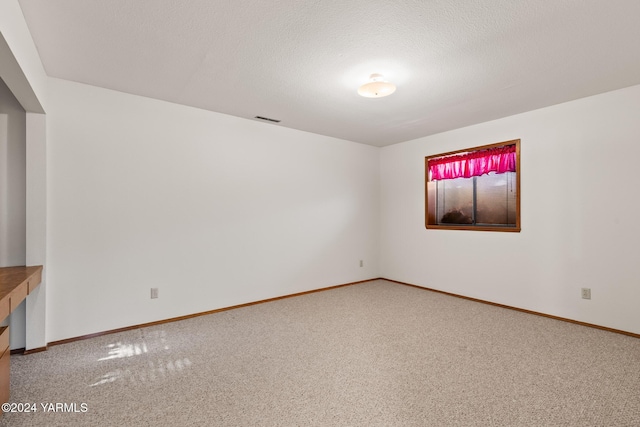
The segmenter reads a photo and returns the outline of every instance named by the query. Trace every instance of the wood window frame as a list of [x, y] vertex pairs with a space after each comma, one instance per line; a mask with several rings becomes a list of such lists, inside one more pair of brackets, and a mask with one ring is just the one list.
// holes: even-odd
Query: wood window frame
[[[520, 139], [516, 139], [507, 141], [442, 153], [425, 157], [425, 229], [460, 230], [488, 231], [507, 232], [521, 232], [520, 211], [520, 201], [521, 197], [520, 184]], [[428, 164], [430, 159], [471, 152], [500, 147], [509, 145], [515, 145], [516, 149], [516, 180], [515, 184], [516, 192], [516, 222], [515, 227], [507, 226], [474, 225], [446, 224], [438, 224], [436, 216], [436, 181], [429, 181], [429, 169]]]

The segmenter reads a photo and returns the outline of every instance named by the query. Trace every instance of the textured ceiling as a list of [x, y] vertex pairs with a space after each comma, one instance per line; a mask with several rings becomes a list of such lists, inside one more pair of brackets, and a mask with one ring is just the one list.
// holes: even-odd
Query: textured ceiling
[[[348, 1], [258, 0], [19, 0], [47, 75], [251, 119], [257, 115], [283, 120], [279, 125], [377, 146], [383, 146], [640, 83], [640, 1], [636, 0], [396, 0], [352, 0]], [[395, 94], [385, 98], [369, 99], [358, 96], [356, 90], [373, 73], [381, 73], [398, 86]]]

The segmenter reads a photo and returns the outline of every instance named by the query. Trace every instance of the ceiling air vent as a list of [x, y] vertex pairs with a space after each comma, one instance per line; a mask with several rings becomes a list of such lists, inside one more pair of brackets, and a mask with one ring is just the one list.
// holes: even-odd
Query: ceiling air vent
[[277, 123], [281, 122], [281, 120], [271, 118], [260, 116], [256, 116], [253, 118], [270, 122]]

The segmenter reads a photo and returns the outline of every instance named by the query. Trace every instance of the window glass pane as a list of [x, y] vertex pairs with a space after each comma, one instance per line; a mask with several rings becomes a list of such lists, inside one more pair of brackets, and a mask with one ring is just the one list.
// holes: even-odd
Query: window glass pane
[[437, 203], [436, 201], [437, 221], [440, 224], [471, 224], [473, 221], [473, 178], [458, 178], [436, 181], [437, 185]]
[[499, 174], [491, 173], [476, 178], [476, 224], [507, 225], [516, 226], [516, 203], [517, 199], [515, 182], [516, 178], [516, 172], [510, 172]]

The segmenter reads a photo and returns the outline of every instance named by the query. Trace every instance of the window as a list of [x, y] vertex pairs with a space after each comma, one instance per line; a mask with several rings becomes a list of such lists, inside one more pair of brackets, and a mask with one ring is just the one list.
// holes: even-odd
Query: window
[[426, 181], [426, 229], [446, 229], [520, 232], [520, 139], [505, 142], [425, 157]]

